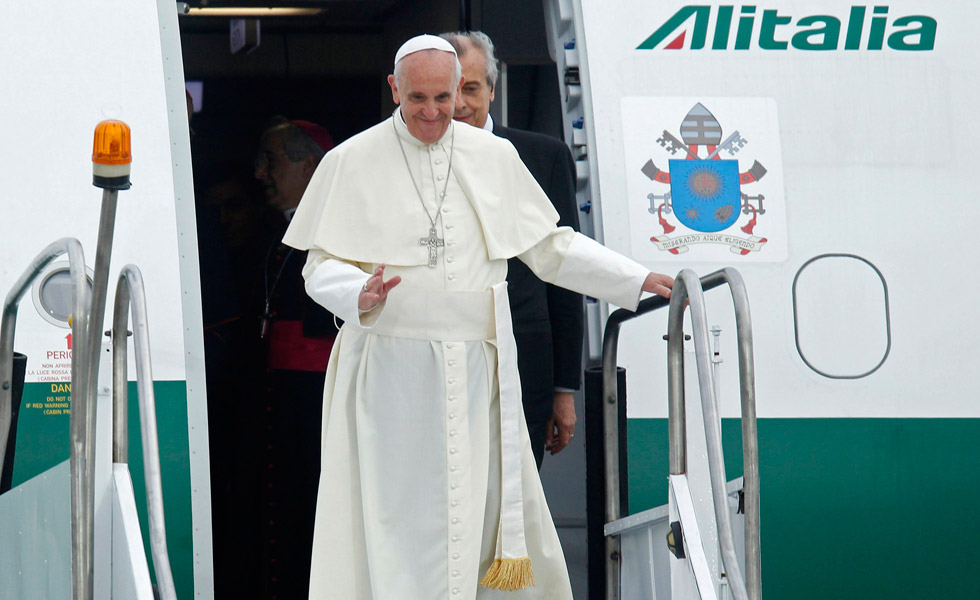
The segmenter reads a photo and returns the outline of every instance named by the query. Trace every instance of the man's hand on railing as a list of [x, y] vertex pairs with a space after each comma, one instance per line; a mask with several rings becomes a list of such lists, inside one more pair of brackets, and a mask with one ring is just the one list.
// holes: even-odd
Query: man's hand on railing
[[671, 290], [675, 279], [667, 275], [651, 272], [647, 277], [642, 287], [643, 291], [657, 294], [665, 298], [669, 298], [671, 294]]

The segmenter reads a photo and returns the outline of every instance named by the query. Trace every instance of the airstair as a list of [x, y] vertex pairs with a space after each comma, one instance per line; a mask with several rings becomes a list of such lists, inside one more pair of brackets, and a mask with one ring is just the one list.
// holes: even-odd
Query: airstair
[[[603, 382], [606, 491], [605, 524], [606, 600], [760, 600], [761, 592], [760, 495], [751, 325], [747, 294], [740, 274], [728, 267], [699, 279], [693, 271], [685, 269], [678, 274], [669, 304], [667, 341], [668, 355], [669, 503], [625, 518], [620, 515], [620, 469], [619, 386], [616, 362], [620, 327], [625, 323], [667, 305], [668, 301], [657, 296], [642, 301], [636, 312], [617, 310], [608, 319], [603, 340]], [[743, 476], [726, 482], [716, 376], [703, 292], [724, 284], [730, 287], [735, 309], [741, 401]], [[690, 308], [701, 411], [687, 411], [684, 375], [684, 314]]]
[[[133, 264], [122, 268], [116, 290], [110, 344], [101, 342], [118, 190], [129, 189], [129, 127], [113, 120], [100, 122], [95, 134], [94, 185], [104, 189], [93, 280], [87, 278], [82, 244], [75, 238], [60, 238], [37, 255], [6, 296], [0, 326], [0, 463], [7, 474], [13, 461], [13, 445], [6, 442], [16, 434], [13, 401], [20, 398], [15, 388], [23, 384], [23, 355], [17, 356], [20, 377], [14, 379], [16, 318], [20, 301], [46, 267], [60, 256], [68, 255], [72, 310], [70, 322], [75, 348], [71, 358], [70, 458], [11, 490], [0, 489], [0, 598], [8, 600], [120, 598], [142, 600], [177, 599], [166, 546], [162, 488], [146, 309], [141, 272]], [[152, 587], [128, 464], [127, 343], [130, 312], [132, 316], [151, 553], [157, 586]], [[100, 357], [111, 354], [111, 366]]]

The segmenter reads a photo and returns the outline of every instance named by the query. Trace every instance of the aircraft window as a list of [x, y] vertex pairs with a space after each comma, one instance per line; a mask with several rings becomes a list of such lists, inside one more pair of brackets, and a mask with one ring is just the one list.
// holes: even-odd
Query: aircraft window
[[[69, 266], [66, 262], [58, 262], [49, 266], [47, 272], [37, 279], [33, 286], [32, 295], [35, 307], [40, 315], [48, 322], [59, 327], [69, 328], [68, 319], [72, 311], [72, 290]], [[90, 294], [93, 286], [92, 273], [88, 272], [86, 277]]]
[[884, 276], [871, 262], [859, 256], [848, 254], [824, 254], [810, 259], [798, 271], [793, 283], [794, 330], [797, 349], [801, 358], [810, 369], [823, 376], [835, 379], [855, 379], [865, 377], [875, 372], [887, 360], [891, 344], [888, 291]]

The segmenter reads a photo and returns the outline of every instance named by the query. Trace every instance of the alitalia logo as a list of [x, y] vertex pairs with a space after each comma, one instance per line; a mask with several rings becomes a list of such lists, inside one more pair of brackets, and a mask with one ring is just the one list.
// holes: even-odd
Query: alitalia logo
[[892, 18], [888, 6], [852, 6], [846, 15], [811, 15], [798, 17], [772, 9], [760, 9], [754, 5], [739, 6], [737, 16], [735, 6], [688, 5], [681, 8], [638, 46], [639, 50], [660, 49], [672, 50], [679, 49], [699, 50], [708, 47], [712, 50], [786, 50], [790, 48], [807, 51], [864, 50], [930, 51], [934, 48], [937, 25], [935, 18], [922, 15], [911, 15]]

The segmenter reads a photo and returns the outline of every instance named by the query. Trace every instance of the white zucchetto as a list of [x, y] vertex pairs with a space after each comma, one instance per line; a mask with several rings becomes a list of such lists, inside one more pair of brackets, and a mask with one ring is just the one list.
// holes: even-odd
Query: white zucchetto
[[442, 38], [437, 36], [427, 34], [423, 34], [409, 39], [399, 48], [395, 56], [394, 64], [396, 64], [406, 56], [419, 51], [432, 49], [450, 52], [455, 56], [457, 54], [455, 49], [449, 42]]

